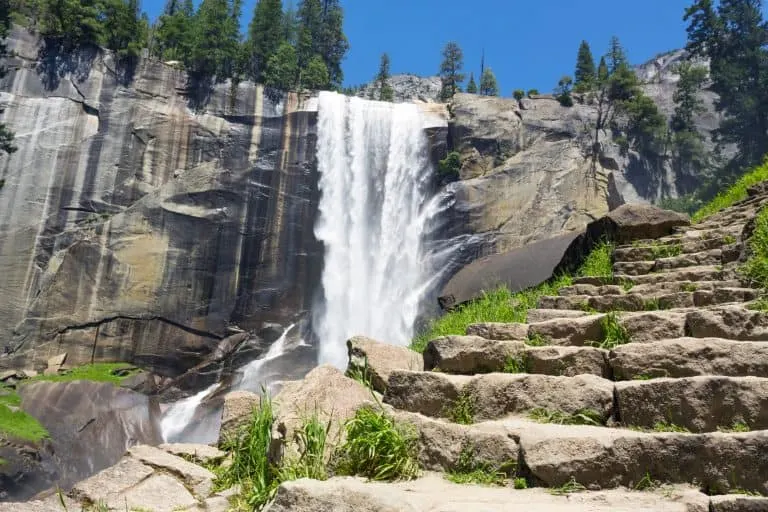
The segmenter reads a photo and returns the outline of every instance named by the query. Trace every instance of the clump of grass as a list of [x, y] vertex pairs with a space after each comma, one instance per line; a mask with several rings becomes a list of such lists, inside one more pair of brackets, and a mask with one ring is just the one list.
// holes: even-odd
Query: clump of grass
[[768, 208], [763, 208], [757, 216], [754, 230], [749, 241], [749, 245], [751, 253], [747, 261], [740, 270], [750, 281], [763, 288], [768, 287]]
[[629, 292], [635, 285], [635, 284], [632, 280], [628, 279], [622, 279], [621, 281], [621, 285], [623, 289], [625, 292]]
[[358, 382], [370, 390], [373, 390], [372, 378], [369, 369], [367, 355], [364, 360], [363, 368], [357, 365], [350, 365], [346, 372], [346, 376]]
[[587, 257], [577, 272], [578, 277], [613, 277], [613, 264], [612, 260], [615, 244], [605, 241], [601, 241], [591, 252]]
[[697, 291], [698, 287], [696, 283], [690, 282], [686, 282], [681, 285], [681, 290], [685, 292], [693, 292]]
[[750, 427], [744, 422], [740, 421], [735, 421], [731, 426], [727, 427], [718, 427], [718, 431], [726, 433], [742, 433], [751, 431]]
[[638, 491], [644, 491], [648, 490], [655, 489], [661, 486], [661, 482], [655, 480], [651, 477], [650, 472], [646, 471], [646, 473], [642, 479], [635, 485], [634, 489]]
[[49, 437], [48, 431], [40, 423], [37, 419], [21, 410], [13, 410], [7, 406], [16, 407], [15, 405], [0, 402], [0, 438], [5, 437], [16, 438], [34, 442], [40, 441]]
[[653, 426], [651, 430], [655, 432], [665, 432], [686, 433], [690, 433], [690, 430], [684, 427], [680, 426], [667, 422], [656, 422]]
[[657, 311], [662, 309], [661, 304], [658, 298], [652, 298], [650, 299], [646, 299], [643, 303], [643, 307], [645, 311]]
[[748, 309], [756, 311], [761, 311], [768, 312], [768, 297], [761, 297], [747, 306]]
[[726, 190], [722, 192], [696, 212], [692, 217], [693, 222], [698, 222], [709, 216], [734, 204], [748, 197], [747, 190], [752, 185], [768, 180], [768, 160], [761, 165], [744, 174], [736, 183]]
[[472, 324], [489, 322], [510, 323], [525, 323], [527, 318], [527, 311], [536, 307], [540, 297], [548, 295], [556, 295], [560, 288], [572, 285], [572, 279], [568, 276], [560, 276], [538, 286], [518, 292], [513, 294], [507, 287], [501, 287], [486, 293], [479, 299], [460, 306], [456, 309], [432, 321], [428, 328], [413, 339], [411, 343], [411, 348], [416, 351], [422, 353], [430, 340], [443, 336], [465, 334], [468, 326]]
[[508, 356], [505, 361], [503, 372], [512, 374], [523, 373], [527, 373], [529, 368], [528, 360], [525, 356], [525, 354], [520, 354], [515, 356]]
[[603, 420], [602, 415], [596, 411], [588, 409], [579, 410], [575, 414], [571, 414], [560, 411], [552, 411], [540, 408], [529, 411], [529, 418], [540, 423], [547, 423], [565, 425], [582, 425], [603, 426]]
[[638, 374], [633, 377], [633, 380], [638, 380], [645, 381], [654, 379], [655, 378], [651, 375], [647, 374]]
[[655, 260], [658, 259], [673, 257], [679, 256], [683, 252], [683, 247], [681, 243], [669, 244], [664, 244], [658, 243], [650, 246], [651, 254], [651, 258]]
[[516, 463], [512, 462], [501, 466], [497, 466], [482, 460], [478, 460], [476, 448], [470, 444], [464, 444], [455, 467], [446, 474], [445, 478], [455, 483], [462, 484], [469, 484], [492, 485], [502, 486], [506, 484], [509, 468], [516, 468]]
[[41, 375], [22, 382], [24, 383], [40, 381], [66, 382], [70, 381], [83, 380], [98, 382], [107, 382], [115, 384], [119, 384], [124, 380], [141, 370], [125, 363], [92, 363], [69, 369], [62, 373], [54, 375]]
[[416, 445], [417, 435], [412, 429], [398, 423], [384, 412], [368, 407], [359, 408], [353, 418], [346, 423], [346, 442], [338, 449], [335, 469], [338, 474], [363, 476], [372, 480], [383, 481], [406, 480], [416, 478], [420, 472], [416, 456]]
[[534, 347], [538, 347], [545, 346], [549, 344], [548, 340], [539, 333], [532, 333], [534, 334], [529, 334], [525, 341], [526, 345]]
[[549, 489], [549, 492], [554, 495], [566, 495], [574, 493], [586, 491], [586, 488], [581, 484], [576, 481], [574, 477], [571, 477], [571, 479], [560, 487], [556, 487]]
[[283, 461], [278, 472], [278, 480], [282, 482], [306, 478], [318, 480], [328, 479], [326, 455], [326, 446], [331, 424], [330, 420], [324, 424], [315, 415], [304, 421], [301, 427], [294, 435], [299, 451], [299, 457]]
[[737, 242], [737, 240], [735, 236], [731, 234], [726, 234], [723, 238], [724, 243], [727, 245], [731, 245]]
[[446, 408], [445, 412], [447, 416], [452, 422], [460, 424], [469, 425], [474, 423], [474, 400], [470, 392], [462, 390], [454, 401]]
[[523, 477], [518, 477], [513, 480], [513, 485], [514, 489], [519, 490], [527, 489], [528, 485], [527, 480]]
[[590, 343], [592, 346], [606, 350], [610, 350], [620, 345], [630, 343], [630, 335], [626, 328], [620, 324], [617, 314], [614, 312], [610, 312], [603, 316], [600, 321], [602, 337], [601, 341], [594, 341]]
[[222, 447], [233, 455], [232, 462], [218, 477], [216, 483], [216, 489], [226, 489], [237, 484], [241, 485], [241, 493], [240, 497], [250, 509], [261, 510], [265, 504], [271, 500], [279, 484], [279, 468], [274, 465], [271, 457], [272, 427], [275, 419], [270, 398], [263, 394], [258, 407], [254, 408], [250, 421], [246, 429], [224, 443]]

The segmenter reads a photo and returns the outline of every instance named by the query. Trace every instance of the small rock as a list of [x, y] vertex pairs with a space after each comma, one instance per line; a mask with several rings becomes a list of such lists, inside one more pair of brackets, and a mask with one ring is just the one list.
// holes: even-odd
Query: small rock
[[159, 448], [171, 454], [187, 459], [192, 459], [202, 464], [215, 463], [222, 460], [226, 457], [226, 453], [213, 446], [200, 444], [173, 443], [175, 444], [161, 444]]
[[225, 395], [224, 400], [219, 438], [219, 444], [235, 434], [243, 427], [248, 424], [253, 414], [253, 410], [259, 406], [261, 399], [259, 395], [248, 391], [235, 391]]
[[49, 358], [47, 362], [47, 366], [49, 369], [54, 368], [58, 369], [63, 365], [67, 357], [67, 353], [63, 353]]

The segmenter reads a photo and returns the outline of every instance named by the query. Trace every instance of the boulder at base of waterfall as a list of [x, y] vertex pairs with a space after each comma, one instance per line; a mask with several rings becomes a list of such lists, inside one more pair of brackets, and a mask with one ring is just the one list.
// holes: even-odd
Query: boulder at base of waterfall
[[248, 424], [253, 414], [253, 410], [259, 406], [261, 398], [260, 396], [249, 391], [234, 391], [225, 395], [223, 401], [221, 424], [219, 436], [219, 443], [220, 445], [235, 435]]
[[302, 380], [286, 382], [281, 390], [273, 399], [277, 429], [283, 440], [289, 442], [293, 440], [294, 434], [306, 420], [315, 417], [322, 423], [331, 423], [328, 435], [330, 449], [335, 442], [341, 442], [342, 426], [345, 421], [353, 416], [360, 406], [374, 401], [373, 392], [355, 380], [347, 377], [336, 368], [330, 365], [323, 365], [314, 369]]
[[87, 381], [43, 382], [32, 382], [20, 388], [21, 408], [40, 421], [50, 434], [59, 475], [59, 485], [66, 489], [76, 482], [118, 462], [130, 445], [140, 443], [157, 445], [161, 442], [159, 425], [160, 407], [155, 400], [142, 394], [107, 383]]
[[386, 391], [387, 382], [392, 371], [397, 370], [423, 370], [423, 358], [420, 354], [406, 347], [392, 345], [379, 342], [363, 336], [355, 336], [347, 341], [348, 355], [348, 366], [347, 371], [348, 375], [356, 374], [361, 375], [369, 379], [373, 389], [381, 393]]

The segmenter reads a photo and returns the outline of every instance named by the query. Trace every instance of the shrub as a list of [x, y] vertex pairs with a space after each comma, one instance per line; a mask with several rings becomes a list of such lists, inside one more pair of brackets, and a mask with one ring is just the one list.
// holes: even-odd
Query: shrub
[[368, 406], [357, 410], [355, 416], [346, 423], [346, 441], [338, 450], [337, 455], [336, 470], [338, 474], [363, 476], [373, 480], [385, 481], [414, 479], [419, 475], [419, 467], [416, 458], [416, 433], [410, 428], [399, 424], [384, 412], [374, 410]]
[[579, 277], [613, 277], [612, 257], [615, 246], [611, 243], [606, 241], [602, 241], [593, 249], [579, 269], [577, 273]]
[[538, 89], [529, 89], [527, 93], [527, 95], [529, 98], [535, 95], [539, 95], [540, 93]]
[[452, 151], [447, 154], [446, 158], [439, 161], [438, 168], [441, 175], [454, 180], [459, 179], [462, 165], [460, 155], [458, 152]]
[[514, 462], [499, 467], [482, 460], [478, 460], [475, 447], [469, 444], [464, 444], [455, 467], [446, 474], [446, 478], [454, 483], [465, 484], [495, 485], [502, 486], [505, 484], [507, 477], [507, 471], [511, 468], [517, 467]]
[[513, 96], [516, 100], [520, 101], [521, 100], [525, 97], [525, 91], [521, 89], [516, 89], [518, 90], [513, 91]]

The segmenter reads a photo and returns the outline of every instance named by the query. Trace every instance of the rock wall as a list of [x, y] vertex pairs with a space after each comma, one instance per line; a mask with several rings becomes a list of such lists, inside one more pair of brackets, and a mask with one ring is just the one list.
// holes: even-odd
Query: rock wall
[[142, 60], [134, 70], [121, 69], [110, 55], [94, 50], [66, 56], [39, 47], [33, 35], [15, 29], [8, 42], [14, 57], [9, 60], [10, 71], [2, 83], [3, 119], [16, 134], [17, 153], [0, 158], [0, 313], [0, 341], [6, 348], [0, 367], [31, 365], [66, 350], [69, 365], [101, 359], [133, 361], [171, 377], [194, 365], [236, 327], [256, 330], [265, 322], [285, 322], [309, 307], [323, 255], [313, 233], [318, 196], [314, 166], [316, 134], [316, 100], [294, 94], [281, 95], [251, 84], [219, 84], [211, 87], [204, 108], [191, 109], [201, 91], [188, 89], [185, 74], [157, 61]]

